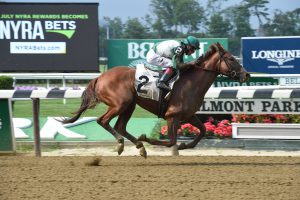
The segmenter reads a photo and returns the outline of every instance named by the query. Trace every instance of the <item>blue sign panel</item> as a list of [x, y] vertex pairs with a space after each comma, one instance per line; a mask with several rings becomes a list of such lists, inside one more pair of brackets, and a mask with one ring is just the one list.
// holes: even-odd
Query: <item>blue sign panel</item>
[[300, 36], [293, 36], [289, 37], [242, 37], [242, 50], [243, 66], [250, 72], [255, 72], [273, 74], [300, 74]]

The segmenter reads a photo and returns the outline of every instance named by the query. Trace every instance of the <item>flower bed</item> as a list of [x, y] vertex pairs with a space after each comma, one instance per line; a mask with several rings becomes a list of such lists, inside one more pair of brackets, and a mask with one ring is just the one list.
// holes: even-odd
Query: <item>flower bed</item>
[[[272, 114], [254, 115], [237, 114], [233, 115], [231, 120], [216, 120], [210, 116], [204, 124], [206, 128], [206, 133], [205, 138], [218, 138], [223, 139], [228, 138], [232, 138], [232, 127], [231, 123], [300, 123], [300, 115], [284, 114]], [[179, 128], [177, 133], [179, 138], [185, 137], [192, 138], [199, 134], [200, 134], [200, 130], [192, 125], [187, 123], [188, 124], [184, 124]], [[167, 126], [162, 126], [160, 132], [160, 139], [168, 139], [167, 132]]]
[[[229, 120], [227, 120], [217, 121], [212, 118], [208, 118], [210, 119], [205, 123], [206, 130], [206, 134], [205, 137], [208, 138], [231, 138], [232, 134], [232, 128], [230, 123]], [[184, 124], [182, 124], [177, 133], [180, 139], [181, 138], [192, 138], [199, 134], [200, 134], [200, 130], [194, 126], [188, 123]], [[167, 134], [168, 128], [167, 126], [162, 126], [161, 128], [160, 135], [160, 139], [164, 139], [168, 138]]]
[[231, 138], [232, 134], [232, 128], [231, 124], [229, 120], [225, 120], [217, 121], [212, 118], [208, 118], [210, 119], [205, 123], [204, 122], [206, 129], [206, 138], [215, 138], [213, 137], [220, 138]]
[[238, 114], [234, 115], [233, 116], [231, 121], [237, 123], [299, 123], [300, 121], [300, 117], [299, 115], [287, 114], [269, 114], [253, 115], [249, 115], [241, 114], [237, 115]]

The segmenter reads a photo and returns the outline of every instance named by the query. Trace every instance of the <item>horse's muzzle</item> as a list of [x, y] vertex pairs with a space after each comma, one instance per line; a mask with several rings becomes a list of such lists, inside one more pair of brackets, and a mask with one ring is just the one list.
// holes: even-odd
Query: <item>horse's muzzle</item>
[[250, 76], [251, 77], [249, 73], [247, 72], [246, 72], [242, 73], [242, 75], [240, 77], [240, 78], [239, 82], [243, 83], [249, 80]]

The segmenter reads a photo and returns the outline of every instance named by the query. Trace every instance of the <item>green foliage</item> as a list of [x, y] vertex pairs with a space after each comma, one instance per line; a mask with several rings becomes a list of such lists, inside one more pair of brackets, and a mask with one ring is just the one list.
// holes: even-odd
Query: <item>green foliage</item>
[[161, 19], [157, 19], [153, 24], [153, 31], [154, 29], [156, 36], [157, 34], [157, 38], [165, 38], [172, 37], [173, 35], [169, 33], [168, 32], [168, 31], [164, 29], [164, 25], [162, 20]]
[[224, 37], [228, 37], [229, 35], [229, 33], [232, 28], [229, 21], [230, 20], [224, 19], [220, 14], [216, 14], [211, 16], [209, 25], [208, 32], [211, 38], [212, 37], [220, 37], [220, 38]]
[[128, 19], [125, 25], [124, 34], [124, 38], [130, 39], [128, 38], [138, 39], [149, 38], [147, 37], [148, 33], [147, 28], [140, 22], [138, 18], [131, 18], [133, 19]]
[[237, 56], [239, 56], [241, 47], [240, 42], [240, 38], [236, 37], [229, 38], [229, 42], [228, 40], [229, 45], [229, 49], [231, 53]]
[[13, 78], [8, 76], [0, 76], [0, 89], [13, 89]]
[[235, 37], [246, 37], [254, 36], [254, 31], [251, 29], [250, 20], [251, 15], [249, 10], [248, 10], [246, 6], [238, 6], [233, 8], [233, 20], [235, 27], [234, 33]]
[[300, 8], [298, 8], [291, 12], [284, 13], [280, 11], [276, 11], [274, 15], [274, 17], [270, 22], [270, 23], [264, 25], [264, 29], [266, 34], [272, 36], [279, 36], [277, 35], [285, 36], [296, 35], [300, 35]]
[[[240, 54], [240, 37], [263, 36], [298, 36], [300, 33], [300, 9], [296, 8], [293, 12], [282, 12], [278, 10], [273, 14], [268, 8], [269, 0], [240, 0], [238, 4], [228, 7], [224, 7], [224, 0], [209, 0], [203, 3], [205, 1], [189, 0], [151, 0], [150, 5], [150, 14], [145, 13], [145, 17], [141, 18], [130, 18], [123, 23], [119, 17], [112, 19], [104, 17], [106, 24], [100, 27], [100, 34], [99, 38], [100, 50], [100, 56], [106, 56], [106, 38], [114, 39], [121, 38], [148, 39], [146, 38], [182, 38], [188, 35], [192, 35], [196, 37], [225, 37], [234, 42], [229, 44], [229, 50], [236, 55]], [[255, 17], [258, 21], [259, 27], [251, 27], [250, 20], [251, 17]]]
[[117, 17], [113, 19], [111, 19], [107, 17], [104, 18], [104, 19], [107, 23], [106, 27], [105, 28], [109, 27], [109, 34], [108, 38], [122, 38], [123, 36], [123, 32], [124, 26], [122, 22], [121, 18]]
[[244, 1], [246, 4], [246, 6], [249, 10], [252, 15], [257, 17], [260, 26], [264, 25], [263, 24], [263, 19], [268, 20], [269, 20], [269, 13], [267, 5], [270, 2], [267, 0], [244, 0]]
[[174, 30], [175, 34], [180, 30], [182, 33], [183, 28], [187, 28], [189, 32], [194, 32], [199, 30], [199, 25], [203, 22], [204, 16], [204, 10], [197, 1], [193, 0], [151, 0], [151, 5], [153, 12], [159, 20], [158, 22], [167, 30]]

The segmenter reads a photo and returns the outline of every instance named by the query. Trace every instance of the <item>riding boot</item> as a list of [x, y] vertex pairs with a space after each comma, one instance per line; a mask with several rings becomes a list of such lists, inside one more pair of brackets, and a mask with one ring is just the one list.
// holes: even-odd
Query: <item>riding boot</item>
[[164, 73], [158, 81], [157, 86], [158, 88], [163, 89], [170, 91], [171, 89], [168, 84], [169, 79], [171, 78], [175, 70], [171, 67], [168, 67], [164, 72]]

